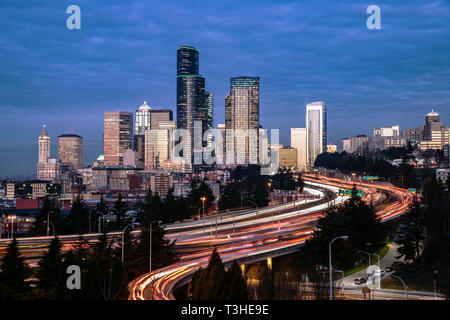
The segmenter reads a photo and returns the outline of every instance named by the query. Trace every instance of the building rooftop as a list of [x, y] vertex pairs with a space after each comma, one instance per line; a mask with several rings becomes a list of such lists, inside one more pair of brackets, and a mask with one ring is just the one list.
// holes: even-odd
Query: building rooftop
[[74, 134], [65, 134], [58, 136], [59, 138], [62, 137], [73, 137], [82, 138], [81, 136]]
[[148, 105], [146, 101], [144, 101], [144, 102], [138, 109], [139, 111], [150, 110], [151, 110], [150, 106]]
[[47, 136], [48, 138], [48, 134], [46, 129], [46, 125], [44, 123], [43, 127], [40, 137], [42, 137]]
[[426, 115], [428, 116], [439, 116], [439, 114], [432, 109], [432, 111], [431, 112]]

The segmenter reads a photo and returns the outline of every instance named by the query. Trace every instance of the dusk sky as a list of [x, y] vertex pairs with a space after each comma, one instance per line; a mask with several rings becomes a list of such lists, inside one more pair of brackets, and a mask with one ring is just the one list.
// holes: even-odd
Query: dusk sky
[[[84, 138], [84, 164], [91, 164], [102, 152], [103, 112], [115, 110], [134, 112], [146, 99], [151, 108], [171, 108], [176, 115], [176, 50], [179, 45], [186, 44], [197, 47], [200, 53], [200, 72], [206, 79], [206, 89], [214, 94], [214, 123], [224, 123], [224, 99], [229, 90], [230, 77], [244, 75], [260, 77], [260, 124], [267, 128], [280, 128], [280, 143], [289, 145], [289, 127], [305, 127], [305, 102], [324, 100], [328, 107], [328, 141], [338, 143], [341, 138], [359, 134], [372, 134], [372, 128], [398, 124], [402, 130], [424, 124], [426, 114], [433, 109], [441, 114], [441, 122], [450, 126], [450, 1], [339, 1], [333, 0], [311, 1], [247, 1], [243, 0], [203, 1], [133, 1], [129, 0], [83, 1], [0, 0], [0, 176], [35, 173], [38, 153], [37, 139], [45, 123], [52, 140], [52, 158], [57, 158], [57, 135], [74, 132]], [[76, 3], [81, 9], [81, 30], [67, 30], [66, 25], [66, 7]], [[366, 28], [367, 8], [371, 3], [381, 7], [381, 30], [370, 30]]]

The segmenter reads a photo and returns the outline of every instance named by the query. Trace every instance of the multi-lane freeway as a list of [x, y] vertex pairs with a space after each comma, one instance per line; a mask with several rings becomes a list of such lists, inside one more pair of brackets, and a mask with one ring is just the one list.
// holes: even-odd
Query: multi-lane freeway
[[[304, 245], [305, 241], [311, 234], [316, 220], [322, 216], [327, 208], [343, 203], [348, 197], [338, 195], [339, 188], [353, 188], [353, 183], [338, 179], [315, 175], [302, 175], [306, 185], [303, 191], [310, 195], [304, 199], [257, 209], [249, 209], [207, 216], [202, 219], [169, 224], [163, 226], [170, 240], [176, 240], [176, 249], [180, 256], [179, 262], [135, 279], [129, 286], [131, 299], [174, 299], [173, 290], [189, 281], [192, 274], [198, 269], [207, 265], [213, 246], [217, 249], [224, 263], [229, 264], [236, 260], [243, 265], [294, 252]], [[384, 183], [358, 183], [357, 188], [363, 190], [363, 200], [374, 205], [380, 221], [387, 221], [403, 213], [412, 200], [412, 195], [405, 190]], [[47, 248], [52, 237], [31, 237], [18, 239], [20, 250], [33, 266], [42, 252]], [[78, 241], [79, 235], [59, 236], [63, 244], [63, 250], [70, 249]], [[94, 233], [82, 235], [84, 239], [90, 242], [95, 242], [100, 234]], [[0, 255], [5, 249], [10, 239], [1, 239], [0, 244]], [[121, 232], [108, 233], [108, 236], [120, 240]]]
[[[129, 286], [130, 290], [130, 299], [174, 299], [173, 290], [189, 281], [192, 274], [197, 270], [206, 266], [213, 247], [216, 247], [224, 263], [229, 265], [234, 259], [243, 264], [250, 263], [296, 251], [311, 234], [314, 223], [330, 205], [337, 205], [348, 199], [343, 196], [337, 196], [339, 188], [351, 188], [354, 183], [316, 175], [304, 175], [303, 177], [309, 189], [321, 190], [323, 197], [327, 193], [328, 201], [311, 203], [306, 207], [300, 207], [298, 201], [259, 210], [251, 210], [238, 216], [242, 222], [238, 222], [237, 217], [226, 217], [217, 228], [217, 219], [213, 216], [186, 229], [186, 226], [168, 227], [169, 231], [182, 230], [177, 232], [170, 232], [169, 237], [176, 240], [183, 252], [179, 262], [135, 279]], [[362, 200], [373, 203], [377, 209], [377, 215], [381, 221], [388, 221], [403, 213], [407, 208], [412, 199], [412, 195], [405, 190], [388, 184], [370, 183], [358, 183], [357, 187], [365, 192]], [[335, 193], [334, 197], [329, 197], [329, 192]]]

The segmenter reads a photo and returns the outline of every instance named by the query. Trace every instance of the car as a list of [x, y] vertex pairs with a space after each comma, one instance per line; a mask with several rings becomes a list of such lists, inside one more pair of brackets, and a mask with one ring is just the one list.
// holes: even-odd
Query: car
[[393, 262], [392, 266], [395, 267], [396, 267], [402, 264], [402, 262], [398, 261], [394, 261], [396, 262]]
[[360, 278], [360, 283], [363, 284], [367, 282], [367, 277], [362, 277], [364, 278]]
[[356, 285], [360, 285], [361, 283], [361, 282], [360, 278], [356, 278], [355, 280], [354, 278], [354, 284]]
[[385, 269], [386, 272], [391, 272], [395, 269], [391, 266], [386, 266]]

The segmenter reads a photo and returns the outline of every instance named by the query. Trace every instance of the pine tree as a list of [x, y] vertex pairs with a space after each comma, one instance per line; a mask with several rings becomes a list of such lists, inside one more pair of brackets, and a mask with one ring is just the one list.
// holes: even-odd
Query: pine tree
[[240, 267], [235, 260], [232, 265], [228, 270], [226, 274], [225, 286], [228, 287], [224, 292], [223, 300], [248, 300], [248, 294], [246, 284], [244, 279]]
[[1, 298], [11, 299], [12, 298], [22, 298], [29, 293], [29, 285], [25, 281], [30, 275], [30, 269], [27, 263], [25, 263], [25, 258], [23, 258], [19, 252], [16, 238], [14, 237], [13, 241], [8, 246], [6, 252], [1, 261], [0, 266], [0, 278], [1, 290], [0, 294]]
[[275, 297], [275, 285], [274, 281], [273, 272], [272, 270], [268, 268], [268, 266], [264, 264], [262, 268], [262, 271], [260, 275], [259, 284], [257, 287], [257, 296], [258, 300], [273, 300]]
[[62, 244], [56, 236], [50, 243], [48, 251], [44, 252], [44, 253], [41, 259], [38, 263], [39, 267], [37, 274], [38, 282], [38, 288], [41, 290], [51, 298], [58, 298], [58, 295], [61, 291], [61, 289], [65, 284], [63, 280], [63, 257], [61, 251]]
[[[58, 230], [62, 231], [63, 227], [62, 224], [62, 220], [59, 208], [56, 207], [54, 200], [50, 199], [51, 198], [46, 197], [43, 202], [42, 206], [39, 210], [38, 214], [36, 215], [35, 220], [32, 226], [30, 231], [30, 235], [41, 235], [39, 236], [47, 235], [47, 225], [48, 217], [55, 229], [55, 233]], [[49, 224], [50, 232], [50, 236], [52, 233], [52, 226]]]
[[423, 242], [425, 238], [425, 232], [424, 217], [420, 206], [420, 202], [416, 198], [414, 202], [410, 204], [409, 209], [402, 217], [402, 227], [398, 237], [397, 243], [399, 244], [398, 250], [399, 254], [398, 258], [402, 257], [406, 260], [415, 260], [420, 258], [423, 245]]
[[121, 229], [124, 228], [127, 223], [127, 220], [125, 215], [127, 210], [127, 206], [125, 202], [123, 201], [121, 193], [119, 193], [118, 198], [114, 203], [114, 205], [112, 211], [113, 214], [116, 215], [116, 222], [113, 224], [116, 231]]
[[195, 277], [195, 283], [193, 283], [192, 300], [219, 300], [223, 299], [223, 294], [227, 291], [227, 287], [225, 283], [226, 279], [226, 272], [223, 264], [218, 253], [216, 247], [212, 253], [207, 268], [204, 270], [200, 270], [198, 274]]
[[82, 234], [88, 232], [89, 226], [89, 214], [88, 209], [85, 203], [81, 198], [79, 194], [74, 201], [68, 215], [65, 218], [66, 232], [70, 234]]

